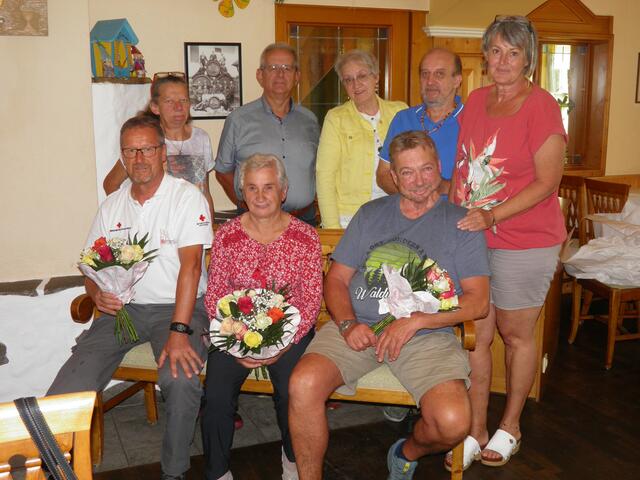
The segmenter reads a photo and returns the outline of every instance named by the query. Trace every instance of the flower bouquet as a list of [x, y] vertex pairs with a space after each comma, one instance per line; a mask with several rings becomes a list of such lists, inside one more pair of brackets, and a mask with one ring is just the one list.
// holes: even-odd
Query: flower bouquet
[[[148, 242], [148, 234], [145, 234], [139, 241], [136, 234], [133, 239], [113, 238], [108, 240], [104, 237], [98, 238], [91, 247], [85, 249], [82, 253], [79, 268], [83, 274], [95, 282], [101, 290], [116, 295], [123, 304], [129, 303], [134, 295], [133, 285], [142, 278], [147, 269], [149, 264], [156, 256], [151, 256], [157, 249], [145, 252], [143, 251]], [[128, 313], [124, 306], [116, 313], [115, 330], [115, 336], [120, 344], [139, 341], [139, 337]]]
[[455, 286], [449, 274], [430, 258], [422, 260], [413, 260], [405, 264], [399, 269], [387, 264], [382, 264], [382, 270], [386, 279], [389, 292], [388, 297], [379, 300], [379, 313], [388, 315], [371, 327], [374, 333], [378, 335], [391, 323], [397, 318], [409, 317], [413, 312], [433, 313], [451, 311], [458, 309], [458, 298], [455, 292]]
[[291, 343], [301, 319], [298, 309], [286, 302], [286, 287], [277, 291], [273, 289], [254, 289], [238, 290], [221, 298], [216, 305], [217, 314], [211, 323], [210, 336], [212, 348], [226, 352], [237, 358], [243, 358], [247, 357], [256, 360], [263, 360], [274, 356]]

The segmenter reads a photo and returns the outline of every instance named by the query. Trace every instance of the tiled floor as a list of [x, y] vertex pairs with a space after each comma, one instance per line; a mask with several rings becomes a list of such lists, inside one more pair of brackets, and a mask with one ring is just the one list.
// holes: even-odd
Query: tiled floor
[[[133, 466], [159, 462], [163, 431], [164, 405], [158, 391], [159, 422], [155, 425], [149, 425], [146, 420], [142, 391], [113, 409], [105, 415], [105, 439], [103, 461], [94, 471], [101, 472]], [[239, 412], [244, 421], [244, 426], [235, 433], [233, 448], [265, 443], [279, 440], [280, 436], [271, 397], [243, 394], [239, 398]], [[334, 429], [383, 421], [382, 407], [376, 406], [341, 403], [336, 408], [328, 410], [329, 428]], [[196, 428], [195, 437], [191, 449], [191, 455], [203, 454], [199, 423]], [[124, 383], [108, 389], [105, 393], [105, 399], [123, 388]]]

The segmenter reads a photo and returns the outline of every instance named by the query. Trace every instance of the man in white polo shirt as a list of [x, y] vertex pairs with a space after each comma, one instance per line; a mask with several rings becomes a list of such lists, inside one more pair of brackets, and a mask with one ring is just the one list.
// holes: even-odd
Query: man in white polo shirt
[[[163, 132], [157, 120], [146, 117], [134, 117], [124, 123], [120, 136], [122, 159], [132, 184], [111, 194], [99, 208], [86, 243], [89, 247], [101, 235], [107, 238], [150, 235], [147, 249], [159, 249], [145, 274], [135, 286], [135, 297], [126, 307], [140, 338], [140, 342], [150, 341], [159, 367], [158, 381], [166, 404], [166, 425], [162, 448], [161, 462], [163, 479], [183, 479], [190, 465], [189, 447], [192, 440], [201, 397], [201, 390], [198, 374], [203, 367], [206, 349], [199, 335], [209, 323], [202, 299], [206, 286], [206, 274], [203, 262], [203, 249], [211, 246], [212, 240], [208, 203], [198, 188], [188, 182], [165, 174], [166, 151]], [[103, 390], [126, 352], [137, 344], [119, 344], [114, 335], [114, 315], [123, 305], [114, 295], [100, 290], [94, 282], [87, 278], [84, 286], [102, 314], [78, 339], [72, 355], [59, 372], [47, 394], [56, 394], [87, 390]]]

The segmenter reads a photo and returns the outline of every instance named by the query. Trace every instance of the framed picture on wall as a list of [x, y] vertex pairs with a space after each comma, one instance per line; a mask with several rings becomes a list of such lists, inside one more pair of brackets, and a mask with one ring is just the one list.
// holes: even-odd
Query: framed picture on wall
[[188, 80], [191, 105], [190, 115], [196, 119], [224, 119], [234, 110], [242, 105], [241, 43], [190, 43], [184, 42], [185, 60], [185, 70]]

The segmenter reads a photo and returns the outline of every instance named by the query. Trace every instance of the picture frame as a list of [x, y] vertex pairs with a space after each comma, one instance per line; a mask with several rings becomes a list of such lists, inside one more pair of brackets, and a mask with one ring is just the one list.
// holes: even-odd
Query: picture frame
[[241, 43], [197, 42], [184, 42], [185, 67], [191, 103], [190, 114], [193, 119], [224, 119], [234, 110], [242, 105], [242, 78]]
[[635, 103], [640, 103], [640, 54], [639, 52], [638, 57], [637, 71], [636, 86], [635, 99]]

